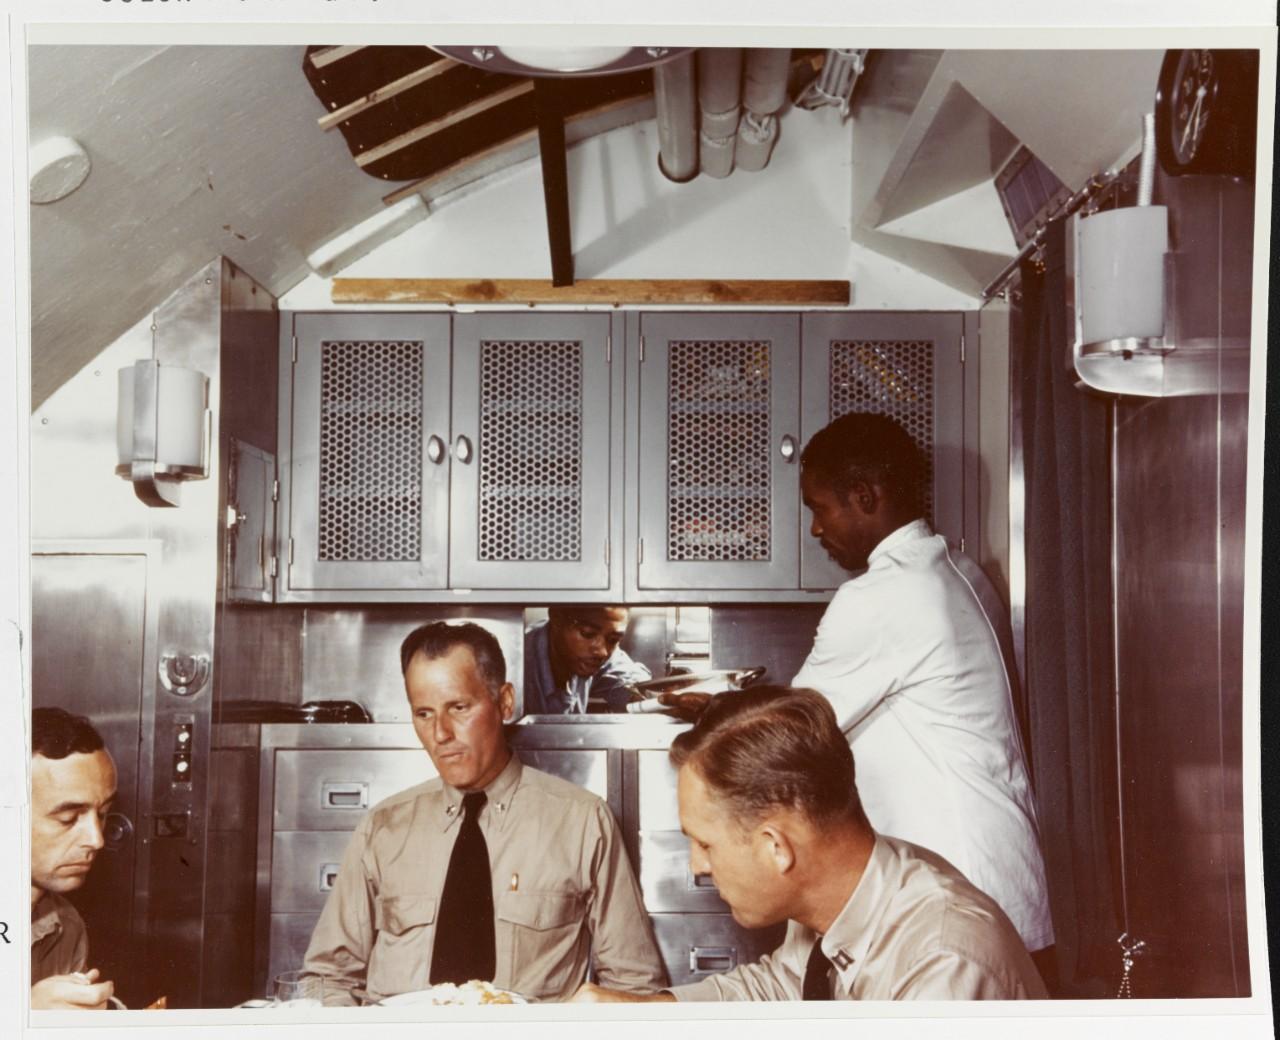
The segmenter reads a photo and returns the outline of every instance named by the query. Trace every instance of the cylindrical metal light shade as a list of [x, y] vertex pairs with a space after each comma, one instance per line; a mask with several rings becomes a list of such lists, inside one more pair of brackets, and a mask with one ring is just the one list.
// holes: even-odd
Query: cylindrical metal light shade
[[1083, 347], [1121, 341], [1160, 339], [1164, 335], [1165, 297], [1165, 257], [1168, 247], [1168, 210], [1162, 206], [1139, 206], [1104, 211], [1080, 220], [1077, 259], [1077, 305], [1080, 323], [1080, 339]]
[[[143, 362], [120, 370], [118, 375], [117, 450], [119, 466], [128, 467], [141, 456], [153, 459], [161, 469], [182, 473], [201, 471], [204, 463], [205, 410], [208, 379], [201, 371]], [[149, 377], [143, 366], [154, 374], [155, 388], [139, 390], [139, 381]]]

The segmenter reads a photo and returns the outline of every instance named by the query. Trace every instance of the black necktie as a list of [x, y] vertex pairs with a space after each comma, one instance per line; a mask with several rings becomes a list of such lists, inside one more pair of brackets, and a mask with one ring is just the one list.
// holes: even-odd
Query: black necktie
[[814, 1000], [833, 1000], [829, 976], [831, 962], [821, 950], [821, 937], [814, 942], [807, 964], [802, 989], [802, 999], [807, 1001]]
[[430, 974], [430, 983], [452, 982], [460, 984], [475, 979], [493, 982], [496, 962], [492, 883], [487, 845], [478, 823], [479, 811], [486, 801], [484, 792], [473, 792], [463, 797], [463, 817], [449, 863], [437, 916]]

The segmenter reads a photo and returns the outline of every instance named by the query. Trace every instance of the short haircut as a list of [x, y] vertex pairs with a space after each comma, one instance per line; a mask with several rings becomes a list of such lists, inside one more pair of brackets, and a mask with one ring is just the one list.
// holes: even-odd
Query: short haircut
[[59, 707], [35, 708], [32, 713], [32, 755], [55, 760], [64, 758], [77, 753], [92, 753], [105, 748], [103, 739], [87, 718], [72, 714]]
[[548, 608], [548, 619], [557, 625], [575, 622], [594, 623], [605, 611], [616, 609], [626, 611], [630, 609], [623, 605], [609, 604], [577, 604], [552, 606]]
[[438, 621], [417, 627], [403, 641], [400, 650], [402, 674], [406, 674], [412, 658], [420, 652], [430, 661], [448, 655], [455, 647], [464, 646], [470, 649], [481, 678], [495, 700], [507, 678], [505, 660], [496, 637], [481, 626], [468, 622], [453, 623]]
[[858, 481], [876, 485], [885, 489], [895, 505], [918, 516], [923, 514], [923, 488], [925, 465], [921, 451], [910, 434], [896, 420], [884, 415], [868, 413], [850, 413], [838, 418], [812, 436], [801, 455], [802, 466], [820, 482], [845, 497]]
[[741, 825], [749, 827], [776, 808], [796, 810], [818, 827], [843, 822], [868, 826], [856, 789], [853, 755], [829, 702], [815, 691], [764, 684], [714, 697], [694, 727], [675, 738], [669, 756], [675, 767], [691, 766]]

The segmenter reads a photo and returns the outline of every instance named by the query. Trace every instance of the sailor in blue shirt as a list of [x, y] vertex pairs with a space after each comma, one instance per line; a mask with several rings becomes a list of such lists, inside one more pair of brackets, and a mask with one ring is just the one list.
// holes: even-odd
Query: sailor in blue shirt
[[652, 678], [649, 669], [632, 659], [619, 645], [628, 624], [628, 611], [621, 606], [550, 606], [548, 621], [534, 625], [525, 633], [524, 656], [524, 713], [529, 714], [564, 714], [585, 713], [592, 701], [592, 710], [623, 711], [628, 700], [626, 685]]

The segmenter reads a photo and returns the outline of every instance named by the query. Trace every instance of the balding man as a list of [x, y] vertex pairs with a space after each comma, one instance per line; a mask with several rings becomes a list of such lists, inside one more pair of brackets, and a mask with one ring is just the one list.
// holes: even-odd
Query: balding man
[[38, 708], [32, 712], [31, 804], [32, 816], [31, 872], [31, 1005], [33, 1009], [104, 1009], [113, 993], [113, 982], [99, 979], [98, 969], [89, 969], [88, 936], [81, 916], [64, 896], [84, 885], [98, 851], [103, 847], [103, 822], [115, 797], [117, 784], [115, 767], [101, 737], [87, 719], [56, 708]]

